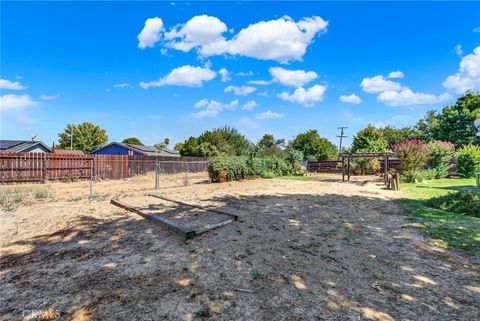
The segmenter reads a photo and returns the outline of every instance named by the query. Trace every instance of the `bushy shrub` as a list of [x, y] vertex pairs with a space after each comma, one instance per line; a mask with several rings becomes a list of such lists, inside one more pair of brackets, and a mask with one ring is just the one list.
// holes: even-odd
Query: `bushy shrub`
[[430, 152], [428, 146], [421, 141], [416, 139], [412, 139], [397, 143], [392, 146], [393, 151], [396, 153], [401, 165], [401, 170], [406, 178], [407, 182], [413, 182], [415, 178], [415, 173], [422, 169], [428, 159]]
[[380, 161], [376, 158], [357, 158], [352, 161], [351, 162], [351, 170], [353, 175], [370, 175], [378, 173], [380, 171], [381, 167]]
[[480, 191], [460, 191], [458, 192], [450, 193], [443, 196], [431, 198], [432, 199], [427, 200], [427, 206], [434, 208], [452, 212], [459, 214], [468, 215], [478, 217], [480, 217]]
[[222, 182], [226, 181], [248, 179], [260, 177], [271, 178], [291, 174], [293, 170], [292, 165], [281, 158], [273, 156], [269, 157], [244, 157], [224, 156], [213, 158], [210, 162], [209, 170], [211, 178], [213, 182]]
[[443, 178], [448, 175], [449, 164], [451, 159], [455, 152], [455, 148], [454, 144], [448, 142], [440, 141], [433, 141], [429, 143], [428, 142], [427, 146], [430, 152], [429, 156], [426, 162], [426, 167], [430, 174], [434, 175], [429, 175], [429, 179], [434, 179]]
[[474, 177], [476, 172], [480, 172], [480, 146], [472, 145], [465, 145], [462, 149], [458, 150], [456, 154], [457, 168], [458, 174], [463, 177]]

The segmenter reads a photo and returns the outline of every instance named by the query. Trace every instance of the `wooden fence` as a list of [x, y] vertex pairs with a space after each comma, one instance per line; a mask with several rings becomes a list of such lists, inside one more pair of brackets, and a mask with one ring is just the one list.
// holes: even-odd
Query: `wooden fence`
[[109, 179], [123, 179], [146, 173], [155, 169], [155, 163], [159, 164], [161, 174], [171, 174], [185, 172], [202, 172], [208, 170], [208, 159], [200, 157], [166, 157], [144, 156], [110, 155], [80, 155], [33, 153], [0, 153], [0, 184], [21, 183], [29, 183], [59, 180], [71, 180], [95, 178], [104, 180]]
[[[342, 162], [339, 160], [326, 160], [322, 161], [309, 161], [307, 164], [307, 171], [312, 172], [338, 173], [341, 173], [341, 166]], [[395, 159], [389, 159], [388, 164], [388, 168], [393, 169], [400, 169], [400, 164], [399, 160]], [[381, 168], [380, 168], [379, 172], [383, 172], [384, 168], [384, 160], [380, 160], [380, 164]]]

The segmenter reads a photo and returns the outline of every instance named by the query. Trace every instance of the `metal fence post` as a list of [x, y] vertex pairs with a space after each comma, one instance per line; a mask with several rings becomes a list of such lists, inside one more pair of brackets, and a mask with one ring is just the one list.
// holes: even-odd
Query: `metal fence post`
[[155, 190], [158, 190], [159, 188], [159, 165], [158, 160], [155, 160]]
[[91, 159], [90, 164], [90, 197], [92, 197], [94, 192], [93, 191], [93, 159]]
[[184, 185], [187, 186], [189, 185], [189, 179], [188, 175], [189, 169], [189, 164], [187, 160], [185, 163], [186, 167], [186, 171], [185, 176]]

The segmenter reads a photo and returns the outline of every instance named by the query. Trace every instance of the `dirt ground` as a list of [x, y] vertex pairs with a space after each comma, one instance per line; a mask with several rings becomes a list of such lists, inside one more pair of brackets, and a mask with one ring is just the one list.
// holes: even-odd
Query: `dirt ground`
[[[436, 248], [425, 240], [418, 229], [411, 226], [394, 199], [402, 193], [385, 190], [381, 182], [372, 177], [356, 177], [352, 182], [340, 183], [338, 175], [318, 175], [314, 181], [272, 179], [213, 184], [200, 184], [205, 177], [191, 177], [192, 186], [182, 187], [182, 177], [162, 178], [160, 191], [153, 191], [153, 178], [148, 176], [131, 180], [95, 183], [96, 196], [88, 198], [88, 182], [48, 184], [54, 198], [21, 206], [14, 211], [0, 213], [0, 320], [62, 319], [67, 320], [228, 320], [477, 320], [480, 313], [480, 258], [475, 255]], [[148, 196], [152, 192], [193, 204], [207, 205], [239, 215], [240, 220], [199, 237], [185, 242], [177, 235], [155, 223], [109, 204], [111, 197], [159, 213], [185, 224], [200, 224], [223, 218], [186, 208]]]

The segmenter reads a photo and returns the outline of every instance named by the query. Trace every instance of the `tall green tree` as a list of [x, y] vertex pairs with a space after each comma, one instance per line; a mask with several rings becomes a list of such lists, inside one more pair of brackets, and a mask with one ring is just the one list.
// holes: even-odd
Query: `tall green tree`
[[249, 154], [253, 145], [250, 141], [235, 128], [228, 126], [217, 128], [210, 131], [206, 131], [197, 137], [191, 137], [186, 140], [180, 148], [180, 154], [183, 156], [196, 156], [211, 157], [223, 155], [240, 156]]
[[58, 134], [59, 138], [59, 148], [65, 149], [69, 149], [72, 147], [74, 149], [81, 150], [85, 153], [88, 153], [99, 147], [103, 145], [108, 141], [108, 137], [105, 130], [96, 125], [89, 122], [85, 122], [77, 125], [71, 124], [67, 125], [63, 132]]
[[436, 117], [438, 122], [433, 131], [433, 139], [438, 140], [447, 141], [452, 143], [459, 147], [469, 144], [480, 145], [480, 138], [474, 125], [475, 119], [480, 118], [480, 94], [475, 94], [471, 92], [468, 92], [458, 99], [454, 105], [444, 107], [440, 113]]
[[167, 148], [170, 143], [170, 139], [169, 138], [165, 138], [163, 142], [155, 144], [154, 143], [154, 147], [159, 149], [166, 148]]
[[125, 139], [121, 142], [125, 144], [144, 145], [138, 138], [134, 137], [130, 137]]
[[386, 151], [388, 147], [388, 144], [382, 130], [370, 124], [367, 127], [362, 129], [353, 137], [351, 149], [352, 152], [361, 152], [359, 151], [368, 152], [379, 152]]
[[292, 148], [303, 153], [304, 158], [312, 160], [333, 160], [338, 158], [338, 151], [337, 147], [326, 138], [322, 138], [316, 130], [308, 130], [308, 131], [298, 134], [289, 144]]
[[271, 134], [264, 134], [264, 135], [259, 141], [256, 146], [260, 154], [268, 156], [275, 155], [279, 156], [278, 155], [282, 153], [282, 148], [285, 144], [285, 140], [283, 139], [277, 139]]
[[398, 128], [388, 125], [380, 129], [382, 130], [384, 138], [387, 142], [387, 146], [390, 147], [395, 143], [410, 139], [420, 138], [421, 132], [410, 126]]

